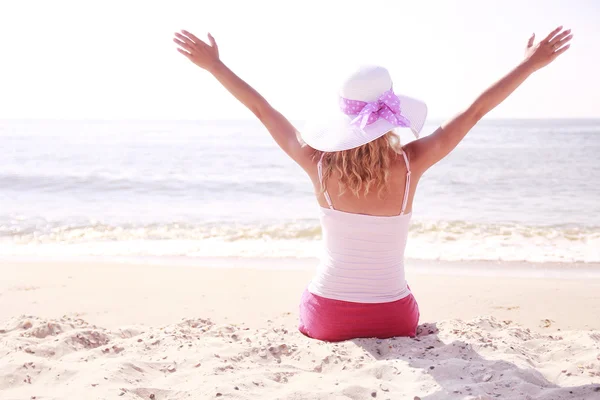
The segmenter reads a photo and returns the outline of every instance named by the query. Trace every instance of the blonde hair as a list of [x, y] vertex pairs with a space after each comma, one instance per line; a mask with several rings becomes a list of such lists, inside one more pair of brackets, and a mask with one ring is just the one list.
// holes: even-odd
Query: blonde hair
[[378, 192], [378, 197], [381, 198], [387, 193], [390, 176], [390, 168], [396, 155], [401, 152], [400, 138], [391, 130], [380, 138], [356, 148], [337, 152], [327, 152], [315, 151], [315, 157], [320, 158], [323, 153], [323, 173], [321, 193], [327, 191], [327, 181], [334, 171], [338, 172], [340, 176], [339, 183], [339, 196], [349, 190], [358, 198], [362, 192], [365, 196], [375, 188]]

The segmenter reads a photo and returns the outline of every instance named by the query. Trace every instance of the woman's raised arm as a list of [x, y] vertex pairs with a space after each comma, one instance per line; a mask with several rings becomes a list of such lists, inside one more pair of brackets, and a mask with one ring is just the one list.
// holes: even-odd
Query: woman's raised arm
[[524, 60], [506, 75], [482, 93], [468, 108], [440, 126], [434, 133], [410, 143], [406, 147], [412, 159], [410, 164], [421, 173], [439, 161], [452, 151], [480, 119], [506, 99], [511, 94], [534, 72], [549, 64], [570, 47], [568, 43], [572, 37], [570, 30], [562, 30], [562, 27], [558, 27], [543, 40], [534, 46], [535, 34], [529, 39]]
[[182, 30], [181, 33], [175, 33], [174, 42], [179, 46], [177, 50], [195, 64], [213, 75], [226, 89], [255, 115], [267, 129], [280, 147], [294, 160], [305, 169], [311, 168], [311, 160], [313, 149], [305, 145], [299, 140], [296, 128], [281, 113], [276, 110], [255, 90], [232, 71], [220, 60], [218, 46], [212, 35], [208, 34], [210, 45], [199, 39], [188, 31]]

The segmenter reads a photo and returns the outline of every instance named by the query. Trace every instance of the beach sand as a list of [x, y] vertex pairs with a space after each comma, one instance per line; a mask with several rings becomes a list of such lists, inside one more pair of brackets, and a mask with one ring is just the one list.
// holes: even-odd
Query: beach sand
[[[308, 261], [291, 263], [305, 267], [286, 270], [252, 268], [242, 260], [230, 262], [247, 268], [209, 268], [196, 265], [161, 265], [120, 263], [60, 262], [32, 263], [1, 262], [0, 273], [0, 399], [284, 399], [577, 399], [600, 399], [600, 279], [563, 279], [519, 276], [501, 272], [480, 276], [454, 273], [456, 265], [438, 265], [432, 270], [414, 268], [408, 271], [409, 283], [420, 305], [422, 325], [416, 338], [360, 339], [338, 343], [318, 342], [297, 332], [298, 301], [313, 272]], [[496, 265], [492, 271], [502, 271], [502, 265]], [[283, 266], [291, 262], [275, 259]]]

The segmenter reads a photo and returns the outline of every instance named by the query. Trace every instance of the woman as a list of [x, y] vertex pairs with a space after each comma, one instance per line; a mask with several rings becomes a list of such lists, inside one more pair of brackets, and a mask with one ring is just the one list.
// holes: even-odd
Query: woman
[[[178, 51], [195, 64], [211, 73], [226, 89], [256, 115], [284, 151], [305, 170], [312, 180], [320, 210], [324, 249], [316, 274], [301, 297], [299, 330], [306, 336], [327, 341], [338, 341], [362, 337], [415, 336], [419, 317], [418, 306], [406, 282], [404, 272], [404, 252], [415, 191], [422, 174], [453, 150], [480, 119], [503, 101], [534, 72], [549, 64], [568, 49], [572, 34], [560, 26], [534, 46], [534, 35], [529, 39], [524, 59], [509, 73], [482, 93], [469, 107], [441, 126], [432, 134], [419, 139], [418, 135], [425, 121], [427, 109], [423, 102], [394, 93], [390, 76], [383, 67], [363, 67], [347, 78], [339, 93], [340, 106], [329, 125], [309, 126], [300, 133], [256, 91], [232, 72], [220, 59], [217, 44], [209, 33], [208, 44], [186, 31], [175, 34]], [[392, 130], [399, 127], [410, 128], [418, 138], [403, 146]]]

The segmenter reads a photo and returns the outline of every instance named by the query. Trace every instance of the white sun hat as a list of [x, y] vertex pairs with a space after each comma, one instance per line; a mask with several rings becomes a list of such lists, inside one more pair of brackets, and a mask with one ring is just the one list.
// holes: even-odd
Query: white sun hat
[[332, 152], [353, 149], [377, 139], [395, 128], [409, 128], [418, 139], [427, 117], [427, 107], [425, 103], [417, 99], [393, 93], [392, 80], [388, 70], [380, 66], [364, 66], [359, 68], [344, 81], [338, 95], [339, 104], [336, 110], [331, 110], [325, 118], [317, 118], [308, 121], [300, 133], [303, 140], [310, 146], [315, 149], [326, 152]]

